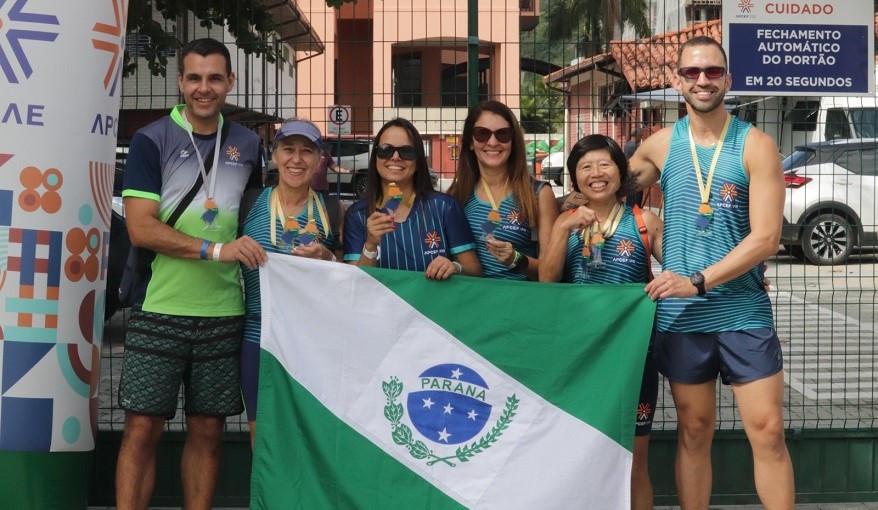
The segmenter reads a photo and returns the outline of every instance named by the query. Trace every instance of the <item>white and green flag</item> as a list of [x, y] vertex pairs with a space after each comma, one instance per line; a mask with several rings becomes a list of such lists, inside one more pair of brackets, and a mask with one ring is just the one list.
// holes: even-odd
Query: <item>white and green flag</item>
[[272, 254], [261, 272], [263, 317], [258, 419], [251, 488], [251, 509], [319, 509], [570, 508], [628, 509], [633, 437], [638, 393], [655, 308], [640, 285], [598, 286], [529, 283], [461, 277], [439, 282], [426, 280], [422, 273], [359, 268]]

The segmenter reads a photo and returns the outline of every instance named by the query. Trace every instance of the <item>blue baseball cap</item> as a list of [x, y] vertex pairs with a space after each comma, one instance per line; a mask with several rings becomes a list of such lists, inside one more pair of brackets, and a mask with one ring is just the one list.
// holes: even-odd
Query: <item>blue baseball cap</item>
[[322, 136], [319, 130], [312, 124], [308, 122], [297, 120], [293, 120], [284, 123], [277, 131], [274, 138], [275, 141], [280, 141], [290, 136], [297, 135], [304, 136], [315, 144], [317, 148], [322, 150]]

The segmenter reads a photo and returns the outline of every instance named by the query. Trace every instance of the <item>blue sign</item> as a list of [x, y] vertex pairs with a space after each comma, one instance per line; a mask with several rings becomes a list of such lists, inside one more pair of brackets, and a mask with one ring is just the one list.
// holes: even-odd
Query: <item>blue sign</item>
[[870, 94], [869, 83], [869, 69], [864, 63], [869, 56], [867, 38], [871, 35], [865, 26], [832, 26], [753, 24], [730, 24], [729, 37], [734, 46], [734, 57], [730, 56], [729, 69], [733, 79], [733, 88], [737, 94], [760, 93], [800, 93], [804, 94], [827, 93], [831, 95], [840, 95], [856, 93]]

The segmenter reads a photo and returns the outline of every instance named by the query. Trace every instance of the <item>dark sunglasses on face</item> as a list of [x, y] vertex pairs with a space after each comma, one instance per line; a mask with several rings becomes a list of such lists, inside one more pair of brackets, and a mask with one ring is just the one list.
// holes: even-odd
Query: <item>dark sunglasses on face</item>
[[508, 143], [512, 140], [514, 132], [511, 127], [503, 128], [493, 131], [487, 128], [481, 127], [473, 127], [473, 138], [480, 143], [485, 143], [489, 141], [492, 135], [494, 136], [499, 143]]
[[719, 66], [697, 67], [691, 66], [689, 67], [682, 67], [678, 68], [677, 73], [680, 76], [688, 80], [696, 80], [700, 78], [701, 73], [704, 73], [707, 79], [712, 80], [725, 76], [727, 70], [723, 67]]
[[406, 145], [397, 147], [389, 144], [382, 144], [377, 146], [375, 150], [378, 158], [386, 160], [393, 157], [394, 153], [398, 153], [400, 160], [412, 161], [416, 159], [416, 154], [415, 147], [411, 145]]

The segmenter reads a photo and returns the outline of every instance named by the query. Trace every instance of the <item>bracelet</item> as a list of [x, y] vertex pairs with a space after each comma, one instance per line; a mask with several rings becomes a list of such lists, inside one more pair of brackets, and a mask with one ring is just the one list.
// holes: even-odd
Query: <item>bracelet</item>
[[367, 259], [374, 260], [379, 257], [380, 251], [380, 244], [377, 248], [376, 246], [376, 251], [370, 251], [366, 248], [364, 243], [362, 253]]
[[457, 274], [461, 274], [463, 273], [463, 269], [462, 265], [458, 262], [456, 261], [452, 261], [452, 263], [455, 268], [455, 273]]
[[207, 252], [210, 244], [210, 240], [203, 240], [200, 251], [200, 259], [203, 260], [207, 260], [208, 256]]
[[220, 259], [220, 254], [223, 243], [216, 242], [214, 246], [212, 254], [212, 260], [217, 261], [221, 260]]

